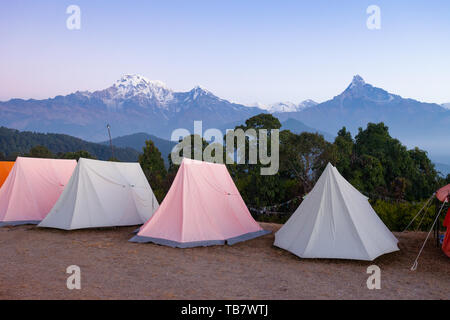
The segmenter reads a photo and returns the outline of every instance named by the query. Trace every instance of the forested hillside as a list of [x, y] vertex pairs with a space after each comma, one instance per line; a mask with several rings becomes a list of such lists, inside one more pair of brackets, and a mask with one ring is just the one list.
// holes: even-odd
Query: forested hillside
[[[32, 132], [22, 132], [4, 127], [0, 127], [0, 152], [5, 158], [12, 159], [19, 155], [24, 155], [28, 153], [32, 147], [41, 146], [48, 148], [54, 154], [61, 154], [71, 152], [86, 151], [98, 159], [103, 160], [109, 160], [112, 156], [111, 148], [108, 146], [85, 141], [65, 134], [48, 134]], [[138, 161], [139, 152], [131, 148], [116, 148], [114, 150], [114, 157], [121, 161]]]

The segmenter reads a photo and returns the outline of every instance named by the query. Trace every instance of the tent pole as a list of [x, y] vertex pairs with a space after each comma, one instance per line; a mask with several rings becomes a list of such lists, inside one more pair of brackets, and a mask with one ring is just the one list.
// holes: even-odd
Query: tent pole
[[[439, 218], [437, 222], [435, 225], [435, 235], [436, 243], [436, 247], [439, 247]], [[445, 205], [445, 202], [444, 203]]]
[[108, 122], [107, 126], [109, 138], [111, 150], [112, 157], [113, 161], [115, 157], [114, 156], [114, 151], [112, 141], [110, 129], [110, 126]]

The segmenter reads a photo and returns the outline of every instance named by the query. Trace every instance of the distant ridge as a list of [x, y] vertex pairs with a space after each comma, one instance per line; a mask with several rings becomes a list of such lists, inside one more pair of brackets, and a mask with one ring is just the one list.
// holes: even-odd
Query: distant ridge
[[435, 165], [437, 171], [441, 173], [441, 175], [445, 177], [450, 174], [450, 166], [449, 164], [445, 164], [436, 162]]
[[[176, 143], [169, 140], [166, 140], [143, 132], [114, 138], [112, 142], [114, 146], [125, 148], [132, 148], [136, 150], [141, 154], [146, 141], [151, 140], [155, 145], [161, 153], [167, 167], [168, 164], [168, 156], [172, 150]], [[109, 144], [109, 140], [101, 143], [106, 145]]]
[[281, 130], [289, 130], [294, 133], [299, 134], [303, 132], [316, 133], [318, 133], [324, 136], [325, 140], [329, 141], [330, 142], [334, 142], [335, 136], [329, 133], [319, 130], [313, 128], [306, 125], [302, 122], [298, 120], [291, 118], [287, 119], [287, 120], [282, 122], [282, 125]]

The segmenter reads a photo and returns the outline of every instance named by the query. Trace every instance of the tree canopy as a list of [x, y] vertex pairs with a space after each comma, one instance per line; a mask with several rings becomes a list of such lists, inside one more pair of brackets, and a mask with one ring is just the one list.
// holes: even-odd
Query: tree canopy
[[346, 131], [345, 127], [340, 130], [335, 140], [338, 156], [337, 167], [344, 177], [362, 192], [372, 197], [384, 197], [402, 200], [418, 200], [429, 197], [439, 185], [439, 178], [433, 164], [425, 151], [416, 148], [409, 150], [398, 140], [391, 137], [387, 126], [382, 123], [369, 123], [366, 129], [359, 128], [359, 132], [353, 141], [350, 133]]

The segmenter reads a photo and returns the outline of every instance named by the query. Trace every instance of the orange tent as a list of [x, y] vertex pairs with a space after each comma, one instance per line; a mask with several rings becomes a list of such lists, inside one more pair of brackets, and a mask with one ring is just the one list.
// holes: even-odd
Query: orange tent
[[1, 187], [7, 178], [11, 170], [14, 165], [14, 162], [5, 161], [1, 161], [0, 164], [0, 187]]
[[449, 208], [445, 217], [443, 225], [447, 228], [447, 230], [442, 246], [442, 248], [445, 254], [450, 257], [450, 208]]

